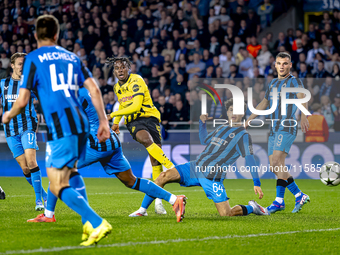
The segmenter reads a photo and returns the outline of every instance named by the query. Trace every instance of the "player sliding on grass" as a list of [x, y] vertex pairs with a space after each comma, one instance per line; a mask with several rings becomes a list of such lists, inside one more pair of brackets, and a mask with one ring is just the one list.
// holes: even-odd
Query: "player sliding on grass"
[[[303, 84], [299, 78], [296, 78], [289, 73], [292, 66], [291, 57], [288, 53], [282, 52], [277, 55], [275, 66], [278, 73], [278, 78], [272, 80], [268, 87], [264, 98], [255, 109], [260, 110], [265, 110], [268, 106], [271, 108], [274, 100], [279, 100], [275, 112], [272, 112], [271, 119], [274, 119], [270, 132], [268, 143], [268, 152], [271, 169], [277, 177], [276, 194], [276, 198], [272, 204], [268, 207], [268, 211], [271, 213], [285, 209], [284, 196], [286, 187], [296, 197], [295, 206], [292, 213], [296, 213], [301, 210], [303, 205], [310, 201], [309, 196], [301, 192], [290, 173], [285, 168], [285, 159], [297, 135], [297, 125], [293, 128], [297, 106], [288, 103], [285, 116], [281, 114], [281, 97], [278, 99], [272, 97], [271, 92], [273, 88], [276, 88], [279, 95], [281, 94], [281, 89], [285, 87], [300, 88], [304, 88]], [[306, 115], [302, 112], [301, 117], [301, 128], [304, 133], [308, 131], [309, 125]], [[304, 98], [304, 93], [287, 93], [287, 98], [293, 99], [296, 98]], [[246, 125], [248, 125], [250, 120], [254, 119], [257, 115], [253, 113], [247, 120]], [[286, 119], [285, 126], [280, 123]], [[306, 102], [303, 106], [308, 109]]]
[[[237, 205], [232, 208], [230, 207], [227, 195], [223, 183], [227, 171], [214, 171], [214, 169], [227, 169], [241, 156], [246, 158], [246, 165], [250, 168], [254, 183], [254, 188], [255, 194], [259, 194], [259, 198], [262, 199], [263, 193], [260, 187], [261, 184], [258, 176], [257, 167], [253, 154], [251, 138], [245, 128], [239, 124], [227, 125], [222, 125], [209, 134], [207, 133], [206, 124], [206, 120], [209, 119], [207, 115], [200, 115], [199, 135], [201, 144], [207, 145], [202, 153], [199, 155], [197, 160], [189, 162], [185, 164], [177, 165], [175, 167], [164, 172], [156, 179], [155, 183], [162, 187], [167, 183], [178, 182], [182, 186], [188, 187], [193, 186], [201, 186], [205, 192], [208, 198], [213, 200], [218, 211], [221, 216], [231, 216], [246, 215], [253, 213], [260, 215], [269, 215], [268, 211], [253, 200], [249, 201], [248, 205]], [[244, 115], [233, 115], [232, 98], [225, 103], [229, 123], [240, 123]], [[143, 216], [147, 216], [146, 210], [152, 202], [153, 198], [146, 195], [143, 201], [140, 209], [130, 215], [130, 217]], [[245, 111], [247, 106], [245, 104]]]
[[79, 159], [84, 157], [89, 128], [89, 122], [77, 98], [79, 86], [84, 86], [90, 91], [92, 102], [96, 109], [100, 123], [97, 134], [99, 142], [105, 142], [110, 136], [110, 131], [104, 110], [101, 93], [95, 81], [90, 76], [80, 60], [75, 54], [56, 45], [59, 34], [59, 22], [53, 15], [42, 15], [36, 21], [36, 30], [35, 37], [39, 48], [26, 56], [21, 81], [19, 96], [10, 112], [6, 111], [3, 116], [3, 123], [8, 124], [30, 101], [31, 91], [35, 91], [43, 110], [45, 120], [47, 125], [46, 166], [48, 177], [50, 181], [50, 191], [61, 199], [64, 203], [92, 225], [94, 229], [87, 241], [80, 244], [85, 246], [96, 243], [111, 232], [112, 227], [106, 220], [101, 218], [89, 205], [85, 198], [78, 192], [80, 184], [85, 189], [82, 184], [82, 179], [80, 175], [72, 177], [73, 181], [69, 181], [71, 173], [76, 170], [76, 164]]
[[[7, 143], [12, 153], [22, 170], [28, 182], [34, 189], [36, 198], [35, 207], [36, 212], [44, 209], [42, 201], [46, 204], [47, 195], [42, 186], [41, 177], [41, 172], [36, 159], [36, 152], [39, 148], [36, 142], [36, 133], [38, 121], [33, 103], [34, 93], [32, 92], [30, 96], [29, 103], [21, 113], [21, 114], [13, 118], [8, 124], [4, 124], [4, 129]], [[2, 108], [6, 111], [10, 111], [19, 94], [20, 84], [20, 79], [22, 75], [24, 57], [28, 54], [22, 53], [16, 53], [11, 56], [11, 66], [13, 70], [12, 76], [1, 80], [0, 89], [0, 96], [2, 100]]]
[[[169, 169], [174, 167], [173, 163], [167, 158], [161, 147], [160, 116], [159, 112], [153, 103], [147, 86], [141, 76], [134, 74], [129, 74], [131, 63], [128, 58], [120, 57], [118, 58], [114, 57], [112, 58], [108, 58], [108, 63], [113, 64], [114, 70], [113, 69], [114, 75], [118, 78], [118, 82], [114, 87], [115, 94], [117, 95], [119, 103], [119, 110], [108, 115], [109, 120], [115, 118], [113, 123], [112, 130], [119, 134], [119, 123], [122, 117], [125, 116], [125, 123], [132, 137], [146, 148], [149, 154], [152, 167], [152, 179], [155, 180], [163, 170], [162, 165]], [[160, 199], [156, 199], [155, 204], [155, 212], [159, 214], [167, 214]]]
[[[120, 141], [116, 134], [112, 131], [109, 139], [105, 142], [99, 143], [96, 134], [99, 126], [99, 122], [96, 111], [92, 103], [89, 93], [84, 87], [79, 90], [79, 99], [86, 114], [89, 120], [90, 126], [90, 135], [87, 144], [85, 159], [78, 161], [78, 169], [87, 166], [96, 162], [100, 162], [107, 174], [111, 175], [115, 174], [120, 181], [130, 188], [143, 192], [151, 197], [164, 199], [173, 205], [173, 209], [176, 213], [178, 222], [183, 218], [185, 206], [186, 197], [182, 195], [176, 196], [164, 190], [151, 181], [144, 179], [136, 178], [131, 170], [131, 166], [123, 154]], [[28, 220], [28, 222], [55, 222], [54, 212], [57, 200], [56, 196], [49, 192], [48, 194], [47, 207], [44, 214], [40, 214], [34, 219]], [[70, 176], [70, 182], [71, 186], [76, 187], [79, 193], [87, 200], [87, 197], [84, 183], [78, 172], [73, 171]], [[88, 234], [93, 231], [92, 225], [83, 218], [82, 219], [85, 230], [82, 238], [84, 241], [88, 239]]]

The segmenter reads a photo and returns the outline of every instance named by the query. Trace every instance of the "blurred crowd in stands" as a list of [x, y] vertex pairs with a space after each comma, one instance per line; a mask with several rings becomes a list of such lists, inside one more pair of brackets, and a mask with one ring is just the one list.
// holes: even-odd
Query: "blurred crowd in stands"
[[[106, 58], [113, 56], [129, 56], [132, 63], [131, 72], [141, 75], [148, 86], [155, 105], [161, 112], [163, 125], [169, 128], [179, 128], [184, 126], [175, 124], [169, 126], [168, 122], [191, 121], [198, 121], [200, 112], [200, 96], [202, 92], [198, 88], [195, 78], [210, 85], [218, 83], [233, 84], [241, 89], [246, 96], [248, 87], [253, 87], [253, 105], [256, 106], [263, 98], [269, 82], [278, 76], [274, 66], [276, 54], [280, 52], [290, 52], [293, 65], [291, 73], [302, 80], [305, 87], [311, 91], [312, 97], [309, 103], [309, 110], [313, 113], [313, 104], [319, 104], [329, 127], [339, 127], [335, 123], [340, 121], [340, 55], [340, 12], [334, 9], [332, 13], [324, 12], [322, 22], [317, 24], [311, 23], [308, 27], [308, 32], [293, 28], [280, 32], [275, 39], [270, 31], [259, 39], [259, 34], [272, 24], [273, 20], [292, 6], [295, 1], [271, 0], [166, 0], [93, 0], [53, 0], [49, 1], [17, 0], [13, 1], [3, 0], [0, 4], [0, 77], [4, 78], [11, 74], [10, 57], [15, 51], [28, 53], [38, 48], [34, 36], [34, 21], [40, 14], [53, 14], [60, 21], [60, 31], [58, 44], [77, 55], [92, 73], [102, 92], [106, 111], [110, 113], [119, 107], [112, 87], [117, 81], [112, 72], [112, 66], [106, 65]], [[210, 100], [207, 109], [209, 115], [218, 118], [225, 118], [225, 110], [219, 103], [215, 104]], [[218, 90], [223, 102], [232, 96], [230, 91]], [[38, 101], [35, 109], [41, 113]]]

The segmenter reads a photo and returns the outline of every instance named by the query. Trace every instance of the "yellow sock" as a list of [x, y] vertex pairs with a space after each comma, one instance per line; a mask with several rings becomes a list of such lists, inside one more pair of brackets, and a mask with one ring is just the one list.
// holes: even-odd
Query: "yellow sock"
[[163, 151], [157, 144], [153, 143], [153, 144], [146, 148], [150, 155], [154, 158], [160, 163], [168, 169], [173, 168], [174, 166], [172, 162], [168, 159]]
[[158, 165], [156, 166], [152, 166], [152, 177], [153, 181], [155, 181], [163, 170], [163, 166], [162, 165]]

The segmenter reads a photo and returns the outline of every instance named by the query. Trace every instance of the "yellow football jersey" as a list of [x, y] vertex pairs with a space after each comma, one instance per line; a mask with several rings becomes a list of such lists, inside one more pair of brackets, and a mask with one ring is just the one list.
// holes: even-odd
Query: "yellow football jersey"
[[125, 117], [125, 124], [126, 124], [140, 117], [156, 117], [160, 122], [160, 113], [154, 105], [150, 95], [149, 90], [142, 77], [136, 74], [130, 74], [127, 82], [122, 85], [119, 84], [119, 82], [114, 85], [114, 91], [118, 98], [119, 103], [123, 109], [132, 104], [133, 97], [139, 95], [143, 95], [143, 100], [141, 108], [136, 112]]

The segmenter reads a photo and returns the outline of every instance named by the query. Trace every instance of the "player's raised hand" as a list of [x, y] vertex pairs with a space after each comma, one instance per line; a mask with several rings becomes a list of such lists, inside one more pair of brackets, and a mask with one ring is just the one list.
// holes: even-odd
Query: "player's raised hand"
[[263, 193], [261, 187], [257, 186], [254, 186], [254, 191], [256, 195], [259, 195], [259, 199], [262, 199], [263, 197]]
[[7, 111], [3, 114], [2, 121], [4, 124], [8, 124], [10, 122], [11, 118], [9, 117], [10, 115], [9, 116], [9, 111]]
[[203, 114], [200, 116], [200, 120], [204, 123], [208, 120], [210, 120], [214, 118], [212, 117], [208, 117], [208, 114]]
[[110, 129], [108, 123], [109, 122], [101, 122], [98, 129], [97, 133], [97, 137], [100, 143], [103, 142], [105, 142], [110, 136]]
[[120, 134], [119, 125], [117, 124], [113, 124], [111, 128], [113, 132], [114, 131], [116, 134]]
[[301, 129], [303, 133], [306, 133], [308, 131], [309, 127], [309, 122], [307, 118], [306, 117], [302, 117], [304, 118], [301, 118]]

